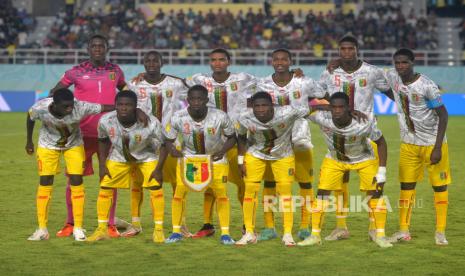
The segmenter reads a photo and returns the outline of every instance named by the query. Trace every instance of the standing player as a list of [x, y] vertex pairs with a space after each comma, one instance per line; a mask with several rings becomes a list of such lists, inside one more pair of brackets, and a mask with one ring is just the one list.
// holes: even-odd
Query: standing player
[[[163, 63], [161, 54], [156, 51], [150, 51], [145, 54], [143, 59], [145, 71], [140, 81], [133, 81], [128, 84], [128, 88], [136, 93], [138, 97], [138, 107], [143, 111], [156, 117], [161, 123], [163, 128], [169, 122], [175, 111], [181, 107], [181, 102], [185, 101], [187, 91], [187, 87], [183, 80], [177, 77], [160, 73]], [[132, 225], [130, 228], [121, 235], [127, 237], [136, 235], [142, 230], [140, 220], [140, 207], [143, 197], [140, 181], [135, 181], [134, 185], [131, 189], [131, 203]], [[168, 156], [163, 169], [163, 177], [165, 182], [169, 182], [173, 188], [173, 195], [176, 187], [176, 173], [177, 159], [170, 156]], [[184, 236], [188, 237], [191, 235], [184, 224], [182, 231]]]
[[[358, 172], [360, 179], [360, 190], [366, 192], [369, 199], [369, 204], [376, 229], [376, 236], [373, 240], [379, 246], [383, 248], [393, 246], [385, 239], [386, 205], [381, 196], [386, 177], [387, 146], [382, 134], [376, 127], [375, 120], [360, 123], [350, 117], [350, 99], [345, 93], [339, 92], [332, 95], [330, 99], [331, 112], [325, 111], [317, 111], [311, 114], [310, 119], [319, 125], [324, 136], [329, 151], [322, 163], [320, 171], [320, 181], [316, 200], [313, 204], [312, 221], [312, 235], [297, 244], [303, 246], [321, 244], [320, 234], [325, 210], [329, 203], [328, 198], [332, 191], [340, 190], [344, 173], [354, 169]], [[375, 156], [370, 140], [377, 144], [379, 161]]]
[[39, 135], [39, 145], [37, 151], [37, 157], [40, 180], [37, 195], [37, 213], [39, 228], [27, 239], [34, 241], [45, 240], [49, 238], [47, 227], [49, 204], [51, 197], [54, 175], [59, 172], [59, 158], [63, 153], [71, 186], [71, 195], [75, 217], [75, 226], [72, 232], [76, 241], [82, 241], [86, 239], [82, 226], [83, 222], [84, 200], [85, 195], [82, 176], [84, 159], [84, 148], [79, 123], [84, 117], [97, 114], [101, 112], [113, 110], [113, 106], [103, 106], [85, 102], [75, 101], [72, 92], [65, 88], [56, 90], [52, 98], [46, 98], [33, 105], [29, 111], [27, 119], [27, 137], [26, 152], [31, 156], [34, 152], [34, 146], [32, 139], [35, 121], [39, 120], [43, 122]]
[[[257, 85], [258, 90], [267, 92], [271, 95], [274, 105], [281, 106], [289, 105], [295, 108], [308, 108], [308, 104], [309, 98], [323, 98], [325, 93], [315, 81], [307, 77], [295, 77], [293, 73], [289, 70], [292, 62], [291, 53], [285, 49], [278, 49], [272, 52], [272, 65], [274, 69], [274, 74], [260, 80]], [[313, 192], [312, 188], [313, 176], [312, 148], [311, 137], [309, 125], [307, 119], [301, 118], [295, 122], [292, 132], [292, 140], [295, 159], [295, 178], [300, 187], [300, 195], [303, 200], [303, 204], [301, 210], [301, 222], [298, 237], [303, 240], [310, 235], [309, 231], [311, 200], [313, 200]], [[265, 210], [265, 228], [259, 235], [259, 240], [268, 240], [277, 237], [274, 225], [273, 211]], [[276, 193], [276, 184], [273, 180], [271, 172], [268, 167], [265, 177], [263, 196], [272, 200]]]
[[441, 99], [440, 91], [435, 83], [424, 75], [414, 72], [414, 53], [408, 49], [399, 49], [394, 55], [395, 70], [391, 69], [387, 73], [387, 79], [390, 86], [394, 91], [394, 96], [398, 109], [398, 119], [400, 127], [401, 139], [399, 167], [399, 178], [401, 185], [399, 204], [400, 208], [400, 231], [395, 233], [391, 238], [391, 242], [412, 240], [409, 230], [411, 214], [415, 198], [416, 183], [422, 179], [425, 167], [428, 169], [429, 179], [434, 191], [434, 203], [436, 211], [436, 226], [435, 241], [437, 245], [448, 245], [445, 233], [448, 204], [448, 186], [451, 182], [449, 162], [448, 147], [445, 134], [448, 121], [448, 113]]
[[[117, 89], [121, 90], [125, 87], [124, 74], [118, 65], [106, 61], [106, 55], [108, 51], [108, 41], [104, 36], [98, 35], [94, 35], [89, 38], [87, 50], [89, 55], [89, 60], [83, 62], [67, 71], [51, 92], [51, 94], [59, 88], [66, 88], [74, 84], [74, 96], [79, 100], [102, 104], [113, 104]], [[80, 125], [82, 132], [86, 159], [85, 163], [84, 176], [93, 175], [92, 157], [97, 151], [97, 127], [98, 121], [101, 115], [96, 115], [85, 118]], [[57, 234], [58, 237], [65, 237], [71, 235], [74, 223], [73, 212], [70, 188], [70, 180], [68, 179], [66, 194], [67, 210], [68, 210], [66, 224]], [[108, 230], [111, 237], [118, 237], [119, 234], [115, 226], [114, 219], [117, 195], [115, 190], [114, 200], [111, 210]]]
[[[273, 107], [272, 96], [266, 92], [257, 92], [251, 97], [252, 109], [240, 116], [238, 128], [238, 146], [239, 152], [238, 161], [245, 183], [245, 192], [243, 208], [243, 213], [246, 232], [236, 245], [245, 245], [258, 242], [254, 232], [256, 211], [260, 184], [263, 179], [266, 167], [270, 166], [276, 182], [276, 189], [280, 202], [279, 206], [283, 213], [283, 225], [284, 231], [282, 241], [287, 246], [294, 246], [295, 242], [292, 236], [293, 217], [291, 184], [294, 182], [295, 160], [291, 144], [291, 135], [294, 122], [308, 114], [308, 106], [303, 108], [295, 108], [290, 106], [278, 107]], [[254, 142], [247, 148], [248, 140]]]
[[[228, 245], [234, 244], [234, 240], [230, 237], [229, 230], [230, 206], [227, 190], [228, 170], [229, 170], [228, 161], [225, 155], [236, 143], [236, 137], [234, 128], [232, 123], [225, 112], [214, 108], [207, 107], [208, 100], [208, 90], [204, 87], [200, 85], [195, 85], [189, 88], [187, 96], [188, 108], [177, 111], [171, 118], [170, 122], [166, 127], [164, 133], [166, 137], [166, 147], [176, 158], [181, 158], [185, 155], [210, 155], [213, 162], [211, 188], [217, 201], [217, 205], [220, 227], [221, 225], [221, 243]], [[182, 220], [182, 214], [185, 212], [183, 203], [187, 193], [187, 189], [182, 179], [181, 166], [177, 166], [177, 184], [174, 196], [172, 202], [172, 216], [173, 232], [166, 242], [171, 243], [179, 242], [183, 237], [180, 233]], [[179, 151], [173, 147], [173, 143], [178, 136], [179, 133], [182, 138], [182, 149]]]
[[[377, 89], [384, 93], [389, 97], [392, 97], [392, 93], [384, 77], [384, 71], [359, 59], [357, 54], [358, 50], [358, 42], [355, 37], [348, 35], [342, 38], [339, 42], [339, 58], [329, 69], [334, 69], [331, 73], [327, 70], [322, 73], [319, 83], [322, 87], [330, 96], [335, 93], [342, 92], [349, 96], [349, 106], [351, 110], [356, 110], [364, 113], [375, 120], [374, 111], [374, 95]], [[344, 176], [343, 184], [341, 186], [341, 190], [334, 193], [336, 200], [337, 207], [336, 218], [337, 225], [330, 235], [325, 238], [327, 240], [334, 240], [345, 239], [349, 237], [349, 233], [346, 223], [346, 219], [348, 212], [349, 196], [348, 191], [349, 173], [347, 172]], [[370, 217], [369, 237], [375, 238], [375, 227], [373, 218]], [[372, 145], [377, 146], [374, 142]], [[375, 150], [375, 156], [377, 151]]]
[[[213, 74], [196, 74], [186, 80], [187, 84], [191, 86], [198, 84], [207, 88], [209, 96], [209, 101], [208, 106], [219, 109], [227, 113], [234, 124], [237, 120], [241, 113], [245, 111], [247, 107], [247, 95], [254, 94], [256, 82], [255, 77], [246, 73], [232, 73], [227, 70], [230, 64], [230, 55], [228, 51], [224, 49], [219, 48], [214, 50], [210, 53], [210, 66]], [[228, 180], [237, 186], [237, 196], [240, 203], [242, 205], [244, 194], [244, 182], [240, 176], [237, 161], [237, 148], [233, 147], [227, 154], [229, 166], [229, 171]], [[212, 219], [212, 213], [215, 200], [213, 193], [210, 189], [206, 191], [204, 198], [204, 226], [192, 237], [197, 238], [213, 235], [215, 231], [214, 227], [211, 223]]]
[[155, 117], [149, 116], [148, 126], [138, 122], [136, 117], [137, 95], [132, 91], [122, 91], [115, 96], [116, 111], [103, 115], [100, 120], [98, 128], [100, 187], [97, 203], [98, 227], [94, 233], [87, 240], [92, 242], [109, 238], [107, 226], [115, 188], [129, 188], [133, 173], [142, 179], [142, 187], [150, 189], [151, 206], [153, 211], [153, 220], [155, 225], [153, 235], [153, 241], [159, 243], [164, 241], [163, 227], [164, 207], [164, 198], [162, 186], [162, 175], [161, 170], [166, 154], [162, 154], [159, 163], [157, 154], [162, 143], [161, 134], [161, 125]]

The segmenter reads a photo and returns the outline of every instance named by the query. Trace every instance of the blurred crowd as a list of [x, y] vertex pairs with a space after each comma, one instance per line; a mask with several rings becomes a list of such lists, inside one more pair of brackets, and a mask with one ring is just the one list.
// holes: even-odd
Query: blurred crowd
[[105, 9], [97, 12], [91, 11], [79, 11], [74, 14], [62, 12], [56, 16], [55, 23], [43, 44], [44, 47], [55, 48], [84, 48], [89, 33], [100, 33], [108, 36], [111, 48], [130, 49], [156, 48], [161, 49], [208, 49], [218, 47], [233, 49], [274, 49], [280, 47], [294, 49], [313, 50], [317, 55], [325, 49], [335, 49], [339, 38], [348, 32], [358, 37], [361, 49], [387, 49], [401, 47], [408, 47], [414, 49], [436, 49], [438, 45], [435, 18], [434, 14], [418, 18], [413, 11], [406, 16], [401, 12], [400, 1], [374, 1], [357, 15], [352, 12], [346, 14], [329, 12], [326, 14], [300, 10], [295, 14], [280, 10], [271, 15], [271, 8], [257, 11], [245, 10], [234, 15], [228, 9], [210, 10], [205, 13], [195, 12], [191, 9], [165, 12], [159, 9], [153, 20], [148, 21], [141, 12], [125, 5], [123, 1], [110, 1]]
[[35, 21], [33, 17], [24, 10], [20, 9], [21, 10], [16, 9], [12, 4], [11, 0], [2, 0], [0, 3], [0, 48], [27, 48], [31, 45], [28, 44], [28, 37], [29, 33], [33, 31], [35, 26]]

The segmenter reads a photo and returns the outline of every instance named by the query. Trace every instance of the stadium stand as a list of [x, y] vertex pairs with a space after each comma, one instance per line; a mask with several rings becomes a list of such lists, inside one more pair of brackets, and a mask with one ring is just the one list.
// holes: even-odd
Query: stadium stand
[[35, 19], [23, 9], [18, 9], [14, 7], [11, 0], [2, 0], [0, 3], [0, 48], [6, 48], [11, 51], [17, 48], [30, 48], [34, 46], [29, 44], [27, 40], [29, 33], [33, 31], [35, 26]]

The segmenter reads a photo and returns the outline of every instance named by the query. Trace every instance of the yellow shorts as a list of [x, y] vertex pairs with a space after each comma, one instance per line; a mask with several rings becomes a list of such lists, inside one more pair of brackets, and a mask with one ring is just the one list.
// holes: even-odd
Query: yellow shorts
[[349, 164], [337, 161], [333, 159], [325, 157], [322, 163], [320, 171], [320, 176], [319, 180], [318, 189], [334, 191], [335, 190], [342, 190], [343, 177], [344, 173], [353, 170], [357, 171], [359, 175], [360, 181], [360, 191], [367, 191], [376, 190], [376, 181], [375, 177], [377, 173], [379, 164], [378, 160], [375, 159], [353, 164]]
[[245, 157], [244, 163], [246, 167], [246, 176], [244, 180], [246, 182], [261, 182], [264, 178], [265, 171], [267, 166], [273, 175], [276, 182], [287, 183], [293, 183], [295, 179], [295, 159], [293, 155], [279, 160], [265, 160], [257, 158], [252, 155], [247, 153]]
[[163, 168], [163, 181], [171, 184], [173, 188], [173, 190], [177, 182], [176, 181], [176, 170], [178, 163], [178, 159], [173, 157], [169, 154], [167, 158], [165, 161]]
[[[311, 183], [314, 181], [313, 172], [313, 149], [309, 149], [306, 151], [294, 151], [295, 157], [295, 181], [302, 183]], [[273, 173], [271, 167], [267, 165], [265, 172], [265, 178], [264, 176], [265, 181], [275, 181]]]
[[451, 179], [449, 161], [448, 147], [447, 143], [443, 143], [442, 148], [442, 157], [439, 163], [432, 165], [430, 163], [430, 156], [434, 146], [421, 146], [403, 143], [402, 142], [400, 148], [399, 171], [399, 181], [406, 183], [417, 182], [422, 180], [424, 176], [424, 169], [427, 168], [429, 177], [429, 181], [432, 186], [441, 186], [451, 184]]
[[[208, 188], [217, 189], [225, 189], [226, 191], [226, 185], [228, 181], [228, 178], [229, 168], [228, 164], [220, 163], [215, 164], [214, 162], [212, 170], [213, 170], [213, 178], [211, 183]], [[177, 186], [181, 186], [185, 187], [182, 178], [181, 166], [179, 164], [176, 169]]]
[[129, 188], [131, 184], [133, 179], [142, 179], [142, 187], [146, 188], [156, 186], [160, 186], [160, 184], [153, 178], [149, 181], [150, 176], [156, 167], [158, 162], [157, 161], [153, 161], [138, 163], [130, 163], [116, 162], [111, 160], [107, 160], [106, 165], [112, 178], [105, 176], [100, 183], [100, 187], [117, 188]]
[[244, 182], [240, 174], [238, 165], [237, 160], [238, 155], [237, 146], [235, 146], [227, 152], [227, 158], [229, 165], [228, 181], [238, 186], [243, 186]]
[[85, 154], [83, 144], [66, 150], [61, 150], [49, 149], [41, 147], [38, 147], [36, 156], [37, 158], [39, 175], [42, 176], [51, 175], [55, 175], [60, 172], [59, 163], [61, 153], [63, 153], [64, 158], [66, 165], [66, 172], [71, 175], [82, 175], [84, 170]]

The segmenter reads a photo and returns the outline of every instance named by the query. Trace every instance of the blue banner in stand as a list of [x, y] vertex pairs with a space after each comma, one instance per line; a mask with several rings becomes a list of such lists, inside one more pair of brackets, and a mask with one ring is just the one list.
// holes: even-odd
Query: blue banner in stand
[[[5, 112], [25, 112], [39, 99], [46, 97], [48, 95], [48, 91], [0, 91], [0, 111]], [[450, 115], [465, 115], [465, 94], [443, 94], [442, 99]], [[380, 92], [374, 95], [374, 110], [377, 115], [395, 115], [397, 111], [397, 105]]]

